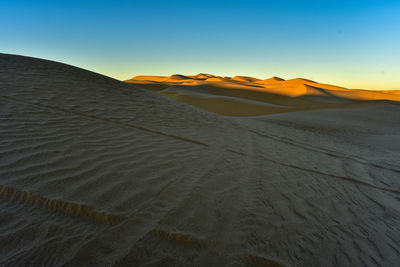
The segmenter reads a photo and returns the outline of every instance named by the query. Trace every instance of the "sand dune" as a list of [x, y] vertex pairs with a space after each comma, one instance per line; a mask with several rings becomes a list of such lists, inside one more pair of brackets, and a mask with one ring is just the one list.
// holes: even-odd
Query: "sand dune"
[[257, 82], [257, 83], [266, 84], [272, 84], [277, 83], [282, 81], [286, 81], [284, 79], [277, 77], [274, 76], [274, 77], [258, 81]]
[[[208, 111], [215, 112], [222, 115], [237, 116], [255, 116], [296, 111], [303, 110], [342, 107], [344, 103], [357, 103], [361, 101], [374, 101], [379, 100], [400, 101], [400, 93], [392, 91], [353, 90], [337, 86], [326, 84], [316, 82], [308, 79], [298, 78], [287, 80], [278, 77], [274, 77], [263, 80], [245, 76], [236, 76], [232, 78], [226, 77], [221, 77], [208, 74], [199, 74], [191, 76], [172, 76], [162, 80], [156, 75], [153, 80], [150, 76], [146, 76], [147, 82], [143, 82], [142, 76], [136, 77], [127, 81], [126, 82], [147, 88], [158, 89], [160, 94], [173, 98], [182, 102], [202, 108]], [[266, 103], [284, 105], [291, 103], [290, 107], [283, 108], [278, 109], [264, 108]], [[179, 96], [170, 92], [169, 87], [181, 86]], [[252, 101], [252, 105], [248, 104], [249, 96]], [[207, 94], [204, 94], [204, 88], [207, 88]]]
[[216, 76], [209, 74], [199, 73], [199, 74], [191, 76], [188, 76], [188, 77], [196, 79], [200, 79], [204, 80], [212, 78], [216, 78]]
[[[0, 266], [318, 266], [397, 266], [400, 261], [400, 179], [400, 130], [399, 103], [392, 101], [359, 101], [358, 98], [370, 98], [390, 94], [377, 92], [348, 97], [348, 90], [335, 90], [312, 82], [276, 81], [286, 87], [303, 84], [305, 92], [297, 97], [288, 97], [258, 83], [234, 81], [222, 85], [217, 81], [206, 81], [217, 77], [200, 76], [194, 77], [135, 78], [134, 85], [60, 63], [25, 57], [0, 54]], [[248, 111], [255, 108], [284, 109], [285, 112], [264, 111], [256, 117], [231, 117], [218, 115], [218, 106], [229, 100], [224, 111], [235, 110], [238, 104]], [[199, 85], [186, 87], [180, 83], [198, 79]], [[347, 102], [325, 102], [319, 99], [341, 98]], [[146, 87], [158, 85], [166, 87], [153, 91]], [[199, 108], [199, 103], [211, 103]]]
[[236, 76], [231, 79], [233, 80], [245, 82], [255, 82], [260, 81], [260, 79], [246, 76]]
[[141, 76], [137, 76], [133, 78], [134, 80], [139, 81], [145, 81], [160, 82], [164, 81], [169, 77], [161, 76], [153, 76], [139, 75]]

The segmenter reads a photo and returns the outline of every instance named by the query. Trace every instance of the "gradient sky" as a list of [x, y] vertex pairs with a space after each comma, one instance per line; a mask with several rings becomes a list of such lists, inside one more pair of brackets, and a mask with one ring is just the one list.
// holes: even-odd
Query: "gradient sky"
[[210, 73], [224, 76], [247, 75], [262, 78], [277, 76], [287, 79], [301, 77], [351, 88], [380, 89], [400, 89], [400, 1], [371, 0], [269, 1], [150, 1], [104, 1], [72, 0], [34, 1], [0, 0], [0, 52], [44, 58], [71, 64], [119, 79], [126, 79], [143, 74], [157, 75]]

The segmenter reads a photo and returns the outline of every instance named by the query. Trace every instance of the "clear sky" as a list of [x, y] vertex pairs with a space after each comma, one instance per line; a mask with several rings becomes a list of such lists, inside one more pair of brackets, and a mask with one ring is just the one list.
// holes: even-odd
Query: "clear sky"
[[68, 0], [36, 1], [0, 0], [0, 52], [45, 58], [70, 64], [101, 73], [119, 79], [127, 79], [133, 76], [145, 74], [157, 75], [210, 73], [223, 76], [246, 75], [262, 78], [277, 76], [287, 79], [301, 77], [351, 88], [380, 89], [400, 89], [400, 0], [320, 0], [296, 1], [292, 0], [236, 1], [178, 1], [174, 0], [156, 1], [146, 0], [136, 1]]

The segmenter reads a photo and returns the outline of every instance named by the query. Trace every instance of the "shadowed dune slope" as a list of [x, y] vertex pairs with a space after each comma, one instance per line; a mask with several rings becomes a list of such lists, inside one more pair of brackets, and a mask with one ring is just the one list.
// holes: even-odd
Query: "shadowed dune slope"
[[[258, 101], [260, 90], [231, 89], [213, 84], [182, 88], [176, 80], [163, 89], [172, 96], [159, 95], [159, 91], [150, 90], [64, 64], [33, 58], [0, 54], [0, 266], [7, 266], [272, 266], [397, 266], [400, 259], [400, 179], [400, 136], [399, 105], [391, 101], [353, 102], [329, 108], [273, 114], [255, 117], [227, 117], [184, 103], [195, 98], [213, 97], [209, 109], [228, 99], [267, 109], [287, 109], [306, 103], [321, 103], [307, 97], [289, 98], [283, 95], [266, 94], [275, 98]], [[248, 84], [239, 84], [238, 88], [258, 88]], [[200, 76], [204, 81], [214, 77]], [[185, 80], [196, 79], [186, 76]]]
[[[381, 100], [400, 101], [400, 96], [397, 91], [352, 90], [332, 85], [318, 83], [311, 80], [299, 78], [287, 80], [277, 77], [262, 80], [255, 78], [244, 76], [236, 76], [232, 78], [215, 76], [208, 74], [200, 74], [192, 76], [174, 75], [168, 78], [145, 76], [146, 81], [142, 81], [144, 76], [138, 76], [125, 82], [149, 89], [158, 90], [160, 94], [170, 97], [182, 102], [213, 112], [224, 115], [233, 116], [255, 116], [279, 113], [293, 112], [301, 110], [306, 110], [332, 108], [340, 108], [346, 105], [363, 101], [372, 101]], [[273, 108], [266, 108], [266, 104], [283, 105], [279, 109]], [[179, 86], [179, 93], [174, 89]], [[251, 104], [248, 100], [252, 100]]]

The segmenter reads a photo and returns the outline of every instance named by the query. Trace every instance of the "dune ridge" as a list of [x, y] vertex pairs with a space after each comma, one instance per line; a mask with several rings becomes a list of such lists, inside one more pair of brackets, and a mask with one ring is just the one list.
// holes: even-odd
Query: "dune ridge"
[[[383, 100], [400, 102], [400, 95], [394, 91], [379, 91], [355, 89], [350, 89], [316, 82], [308, 79], [300, 78], [285, 80], [278, 77], [267, 78], [263, 80], [247, 76], [223, 77], [208, 74], [188, 75], [173, 75], [169, 77], [147, 76], [144, 80], [143, 76], [135, 77], [125, 82], [148, 88], [155, 89], [160, 94], [203, 109], [223, 115], [234, 116], [255, 116], [304, 110], [341, 107], [345, 104], [355, 104], [364, 101], [372, 101]], [[268, 107], [264, 104], [280, 104], [281, 108], [274, 108]], [[252, 105], [246, 100], [253, 100]], [[290, 108], [286, 105], [291, 102]]]
[[[261, 80], [253, 82], [214, 77], [208, 74], [167, 77], [152, 81], [147, 77], [138, 78], [133, 84], [120, 81], [64, 64], [35, 58], [0, 54], [0, 266], [9, 266], [241, 266], [397, 266], [400, 261], [400, 209], [398, 204], [400, 191], [400, 130], [399, 103], [392, 100], [354, 100], [339, 94], [349, 94], [347, 90], [307, 81], [273, 79], [274, 88], [266, 92]], [[306, 94], [292, 97], [285, 94], [291, 90]], [[280, 86], [284, 93], [275, 94]]]

